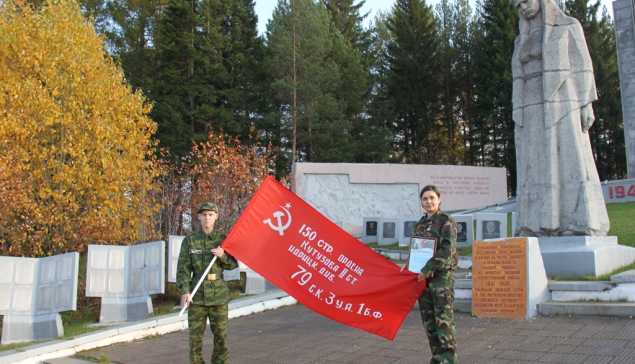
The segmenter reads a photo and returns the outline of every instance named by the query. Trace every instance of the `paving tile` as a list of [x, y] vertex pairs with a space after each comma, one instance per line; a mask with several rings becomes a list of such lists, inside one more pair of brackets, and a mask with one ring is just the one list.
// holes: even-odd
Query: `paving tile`
[[613, 359], [613, 357], [604, 356], [600, 356], [590, 355], [591, 356], [587, 356], [585, 360], [580, 363], [581, 364], [606, 364], [610, 363]]
[[547, 337], [545, 338], [540, 342], [541, 344], [560, 345], [567, 341], [570, 338], [566, 337], [552, 336], [551, 337]]
[[484, 357], [474, 356], [476, 357], [472, 357], [465, 359], [467, 360], [460, 359], [458, 360], [462, 363], [471, 364], [508, 364], [509, 362], [508, 360], [504, 359], [493, 359], [489, 357]]
[[594, 354], [601, 355], [625, 356], [621, 355], [628, 349], [623, 348], [609, 347], [602, 347], [604, 348], [599, 348]]
[[514, 360], [521, 356], [522, 356], [526, 353], [522, 351], [508, 350], [504, 350], [497, 354], [496, 357], [498, 359], [503, 359]]
[[557, 345], [551, 350], [555, 353], [573, 353], [577, 351], [578, 347], [579, 346], [565, 345]]
[[516, 359], [518, 361], [532, 362], [536, 363], [537, 362], [541, 362], [541, 359], [547, 354], [539, 352], [532, 352], [526, 351]]
[[614, 340], [604, 339], [598, 339], [592, 342], [588, 342], [586, 343], [591, 344], [594, 346], [619, 347], [625, 347], [627, 343], [628, 345], [628, 340], [618, 340], [612, 339]]
[[585, 345], [586, 345], [589, 339], [585, 338], [573, 337], [570, 337], [566, 338], [562, 338], [562, 340], [559, 345], [570, 345], [579, 347]]
[[617, 356], [619, 357], [615, 357], [612, 361], [608, 362], [611, 364], [632, 364], [635, 362], [633, 357], [623, 357]]
[[[619, 355], [619, 356], [623, 356], [632, 357], [635, 359], [635, 352], [635, 348], [630, 348], [630, 347], [628, 348], [622, 348], [624, 349]], [[635, 360], [633, 362], [635, 363]]]
[[[587, 357], [587, 355], [579, 354], [574, 354], [570, 353], [566, 354], [553, 353], [553, 354], [546, 355], [546, 356], [540, 359], [544, 360], [548, 360], [549, 362], [556, 363], [576, 363], [576, 364], [583, 360]], [[553, 355], [553, 362], [551, 359], [550, 355]]]
[[[230, 320], [228, 336], [232, 364], [251, 363], [295, 364], [304, 363], [326, 364], [355, 363], [408, 364], [430, 362], [430, 350], [418, 313], [408, 315], [393, 342], [368, 333], [342, 325], [316, 314], [300, 305], [294, 305]], [[611, 319], [591, 317], [539, 317], [533, 320], [509, 320], [480, 318], [461, 313], [455, 313], [458, 335], [458, 350], [459, 361], [464, 364], [572, 363], [576, 364], [635, 363], [635, 345], [630, 335], [630, 327], [635, 325], [635, 321], [627, 319]], [[188, 337], [187, 330], [154, 338], [149, 338], [129, 343], [119, 344], [82, 353], [98, 358], [102, 353], [109, 357], [117, 357], [124, 363], [147, 364], [187, 362], [188, 353]], [[211, 357], [212, 336], [208, 329], [204, 338], [204, 358]]]

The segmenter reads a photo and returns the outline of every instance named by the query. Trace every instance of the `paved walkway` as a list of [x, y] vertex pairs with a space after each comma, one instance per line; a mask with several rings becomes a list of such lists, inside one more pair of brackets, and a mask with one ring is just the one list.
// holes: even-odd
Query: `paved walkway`
[[[393, 342], [368, 333], [339, 324], [313, 312], [300, 305], [294, 305], [230, 320], [228, 338], [233, 364], [248, 363], [403, 363], [408, 364], [429, 362], [430, 355], [418, 312], [413, 310], [408, 316]], [[596, 317], [539, 317], [531, 321], [475, 318], [463, 313], [456, 313], [460, 363], [504, 363], [590, 363], [595, 364], [612, 363], [635, 364], [635, 319]], [[188, 363], [188, 335], [187, 331], [170, 334], [79, 353], [84, 356], [98, 358], [103, 354], [113, 362], [143, 364]], [[212, 336], [208, 329], [204, 339], [204, 357], [208, 360], [211, 355]]]

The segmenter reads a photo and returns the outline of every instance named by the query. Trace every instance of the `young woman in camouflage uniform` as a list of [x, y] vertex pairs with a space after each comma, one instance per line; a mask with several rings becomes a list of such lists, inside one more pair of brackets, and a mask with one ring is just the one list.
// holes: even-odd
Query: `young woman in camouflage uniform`
[[440, 207], [441, 201], [439, 189], [432, 185], [428, 185], [422, 189], [420, 195], [421, 203], [426, 213], [418, 222], [412, 233], [413, 236], [433, 237], [437, 239], [437, 247], [434, 255], [421, 270], [418, 277], [420, 283], [424, 278], [427, 280], [425, 288], [418, 300], [424, 328], [427, 335], [432, 353], [431, 363], [457, 363], [456, 348], [456, 332], [453, 314], [454, 286], [455, 282], [454, 273], [458, 260], [456, 249], [457, 225], [451, 215], [441, 212]]
[[[210, 328], [214, 336], [214, 346], [211, 360], [211, 364], [229, 364], [229, 351], [227, 345], [227, 331], [229, 292], [227, 284], [222, 275], [224, 269], [230, 270], [238, 267], [236, 259], [223, 251], [221, 245], [227, 235], [213, 228], [218, 216], [219, 209], [214, 203], [206, 202], [198, 209], [198, 218], [201, 223], [201, 229], [185, 237], [181, 246], [177, 268], [177, 285], [181, 291], [181, 306], [189, 305], [188, 316], [190, 353], [189, 358], [190, 364], [205, 364], [202, 355], [202, 340], [208, 317], [210, 322]], [[215, 255], [217, 259], [193, 298], [190, 293]]]

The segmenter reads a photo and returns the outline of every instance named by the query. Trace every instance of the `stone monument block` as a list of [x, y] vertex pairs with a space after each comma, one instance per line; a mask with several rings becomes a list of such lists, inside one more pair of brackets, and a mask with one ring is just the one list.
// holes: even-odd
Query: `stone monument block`
[[402, 233], [402, 227], [400, 224], [400, 218], [381, 218], [379, 222], [378, 237], [378, 245], [389, 245], [399, 241], [400, 236]]
[[379, 239], [379, 222], [382, 217], [377, 216], [373, 217], [363, 217], [362, 229], [362, 242], [366, 244], [374, 243], [378, 243]]
[[293, 165], [294, 192], [332, 221], [343, 221], [345, 230], [354, 235], [362, 233], [363, 217], [377, 216], [387, 218], [397, 218], [405, 216], [422, 216], [422, 211], [419, 193], [424, 186], [432, 184], [440, 189], [444, 210], [451, 211], [493, 205], [507, 201], [507, 189], [506, 172], [505, 168], [431, 165], [319, 163], [297, 163]]
[[246, 265], [238, 260], [239, 267], [237, 269], [241, 272], [245, 272], [246, 277], [244, 291], [245, 294], [260, 294], [265, 292], [269, 289], [276, 289], [271, 283], [267, 281], [259, 274], [251, 269]]
[[149, 317], [153, 311], [150, 295], [164, 292], [165, 284], [165, 242], [159, 241], [150, 243], [128, 246], [88, 245], [86, 294], [87, 297], [102, 297], [100, 323], [109, 323], [143, 319]]
[[245, 293], [248, 294], [260, 294], [266, 292], [267, 287], [267, 283], [264, 277], [261, 276], [261, 275], [249, 268], [244, 271], [246, 272]]
[[614, 15], [617, 50], [620, 79], [622, 104], [627, 164], [627, 170], [629, 179], [635, 179], [635, 24], [633, 4], [632, 0], [619, 0], [613, 2], [613, 11]]
[[537, 238], [508, 238], [474, 242], [473, 253], [472, 312], [474, 316], [498, 318], [522, 318], [527, 319], [537, 316], [537, 304], [551, 300], [551, 294], [548, 288], [548, 279], [545, 271]]
[[76, 310], [79, 258], [79, 253], [69, 253], [50, 257], [40, 258], [0, 257], [0, 315], [4, 315], [3, 321], [2, 340], [3, 344], [49, 339], [53, 339], [63, 335], [63, 327], [59, 312]]
[[609, 273], [617, 269], [630, 264], [635, 260], [635, 249], [627, 246], [618, 245], [617, 237], [613, 236], [603, 237], [579, 236], [569, 237], [539, 237], [540, 248], [543, 258], [546, 272], [548, 277], [563, 276], [580, 276], [591, 275], [598, 276]]
[[180, 236], [170, 235], [168, 238], [168, 282], [176, 283], [176, 273], [181, 244], [185, 236]]
[[416, 226], [417, 223], [420, 218], [421, 217], [412, 216], [408, 217], [403, 217], [400, 219], [401, 233], [399, 237], [399, 246], [409, 246], [410, 242], [410, 235], [413, 230]]
[[240, 280], [240, 272], [241, 274], [240, 268], [235, 268], [237, 269], [229, 270], [224, 270], [223, 273], [223, 279], [227, 281]]
[[501, 213], [477, 213], [476, 238], [478, 240], [494, 239], [507, 238], [507, 214]]
[[[176, 283], [176, 273], [181, 244], [185, 236], [179, 236], [169, 235], [168, 246], [169, 253], [168, 262], [168, 282]], [[226, 281], [236, 280], [240, 280], [240, 268], [236, 268], [236, 269], [228, 271], [223, 271], [223, 276]]]
[[461, 215], [456, 215], [454, 214], [452, 215], [455, 220], [457, 224], [457, 247], [463, 247], [472, 245], [474, 240], [474, 232], [473, 215], [469, 214]]

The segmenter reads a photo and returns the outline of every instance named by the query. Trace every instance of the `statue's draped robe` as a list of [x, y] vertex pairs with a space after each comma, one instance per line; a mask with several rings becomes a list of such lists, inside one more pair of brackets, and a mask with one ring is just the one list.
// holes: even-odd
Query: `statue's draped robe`
[[512, 61], [513, 87], [513, 118], [516, 124], [515, 133], [518, 178], [516, 235], [525, 236], [543, 236], [576, 235], [605, 236], [610, 228], [599, 179], [592, 154], [588, 133], [582, 131], [580, 109], [597, 99], [592, 65], [581, 26], [578, 21], [565, 15], [549, 0], [541, 0], [542, 31], [530, 30], [527, 20], [521, 16], [520, 33], [515, 42], [515, 49]]

